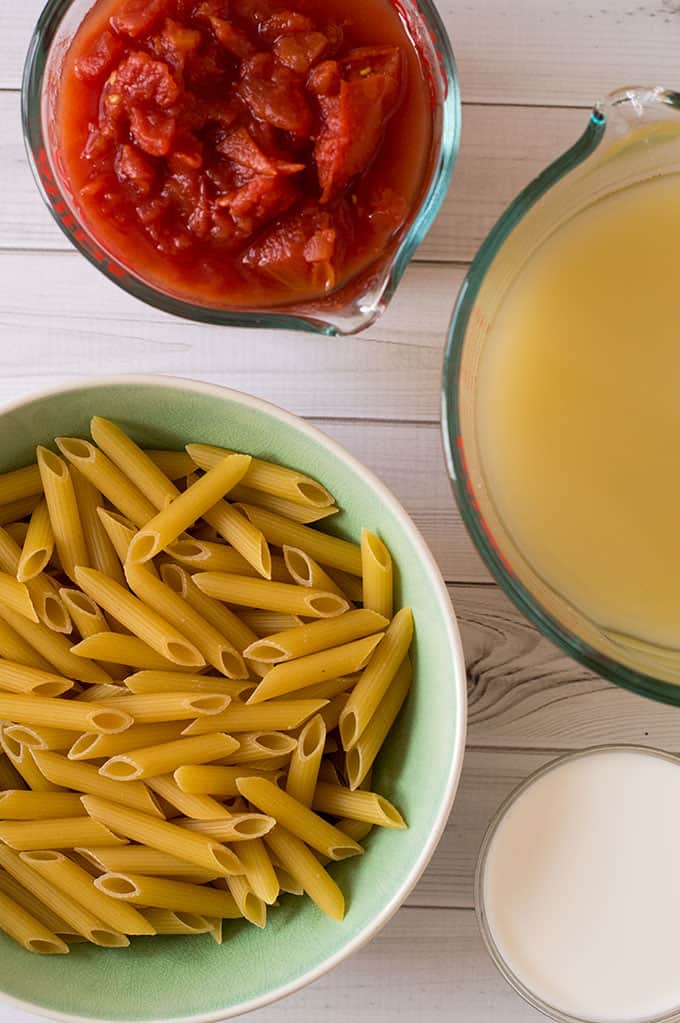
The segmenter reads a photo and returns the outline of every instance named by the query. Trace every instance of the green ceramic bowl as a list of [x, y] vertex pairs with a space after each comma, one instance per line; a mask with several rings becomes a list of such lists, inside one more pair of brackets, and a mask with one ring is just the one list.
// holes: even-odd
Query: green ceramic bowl
[[60, 435], [87, 434], [89, 418], [95, 413], [116, 420], [144, 446], [179, 448], [192, 439], [237, 448], [296, 467], [322, 480], [337, 496], [343, 512], [333, 520], [333, 530], [357, 540], [362, 525], [379, 530], [395, 557], [398, 600], [414, 608], [417, 637], [414, 648], [415, 685], [376, 765], [373, 785], [395, 803], [409, 823], [408, 831], [376, 830], [367, 838], [365, 855], [331, 867], [347, 898], [347, 915], [341, 924], [324, 917], [309, 900], [283, 895], [263, 932], [239, 922], [225, 923], [225, 943], [219, 947], [208, 937], [134, 939], [127, 950], [107, 950], [76, 944], [68, 958], [32, 956], [0, 934], [0, 990], [10, 1003], [61, 1021], [218, 1021], [263, 1006], [315, 980], [369, 940], [399, 907], [428, 863], [446, 823], [458, 782], [464, 749], [466, 702], [465, 672], [459, 636], [445, 586], [424, 541], [402, 508], [382, 484], [338, 445], [296, 417], [242, 393], [205, 384], [166, 378], [117, 377], [59, 389], [0, 409], [0, 472], [32, 462], [34, 447]]

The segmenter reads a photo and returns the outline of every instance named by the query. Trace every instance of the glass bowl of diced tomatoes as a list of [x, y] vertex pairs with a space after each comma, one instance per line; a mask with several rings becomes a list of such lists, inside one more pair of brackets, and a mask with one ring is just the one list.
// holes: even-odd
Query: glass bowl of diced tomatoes
[[327, 334], [353, 333], [369, 325], [385, 308], [415, 249], [429, 229], [447, 190], [458, 148], [460, 120], [459, 89], [450, 41], [430, 0], [49, 0], [36, 26], [25, 68], [22, 111], [27, 149], [38, 186], [55, 219], [74, 245], [112, 281], [147, 303], [186, 318], [227, 325], [297, 328]]

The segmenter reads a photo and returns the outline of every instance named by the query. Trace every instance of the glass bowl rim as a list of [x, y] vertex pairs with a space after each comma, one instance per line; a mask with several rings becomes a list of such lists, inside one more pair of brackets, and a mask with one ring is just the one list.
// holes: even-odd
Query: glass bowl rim
[[[434, 138], [429, 182], [407, 228], [394, 250], [382, 282], [376, 294], [371, 315], [345, 330], [335, 322], [326, 322], [323, 308], [316, 314], [299, 311], [292, 302], [288, 312], [284, 306], [263, 309], [217, 308], [174, 297], [128, 270], [115, 260], [80, 221], [75, 211], [69, 209], [77, 232], [71, 232], [57, 212], [40, 173], [38, 154], [47, 153], [42, 124], [42, 95], [47, 62], [44, 58], [64, 16], [77, 0], [47, 0], [32, 33], [23, 70], [21, 93], [21, 117], [25, 151], [37, 189], [55, 221], [72, 246], [112, 283], [149, 306], [188, 320], [221, 326], [250, 327], [297, 330], [330, 336], [354, 334], [369, 327], [387, 307], [417, 247], [430, 229], [447, 193], [460, 146], [462, 113], [458, 73], [450, 38], [433, 0], [411, 0], [423, 21], [437, 54], [437, 62], [443, 83], [444, 95], [441, 105], [441, 129]], [[95, 257], [88, 246], [88, 240], [107, 257], [105, 263]], [[353, 279], [372, 272], [377, 260]], [[121, 269], [121, 273], [111, 272], [108, 263]], [[398, 10], [401, 5], [397, 0], [389, 0]], [[86, 243], [76, 237], [81, 233]]]

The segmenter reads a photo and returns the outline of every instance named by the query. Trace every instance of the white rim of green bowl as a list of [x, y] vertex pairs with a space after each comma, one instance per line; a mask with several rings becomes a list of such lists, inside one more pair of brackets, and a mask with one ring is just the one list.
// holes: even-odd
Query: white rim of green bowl
[[[365, 478], [401, 522], [420, 559], [427, 567], [440, 601], [448, 610], [447, 627], [453, 672], [452, 684], [457, 688], [459, 715], [454, 723], [453, 756], [440, 810], [429, 838], [403, 884], [376, 918], [335, 954], [291, 982], [234, 1007], [218, 1011], [173, 1018], [171, 1023], [219, 1023], [264, 1007], [297, 992], [326, 974], [373, 939], [398, 910], [415, 886], [430, 861], [447, 824], [459, 783], [465, 747], [467, 716], [466, 668], [456, 616], [438, 566], [422, 535], [396, 497], [374, 474], [339, 444], [301, 418], [272, 403], [232, 388], [181, 377], [137, 374], [107, 376], [87, 378], [29, 394], [15, 401], [0, 405], [0, 416], [33, 402], [72, 392], [105, 386], [140, 385], [163, 388], [173, 387], [217, 397], [226, 397], [279, 419], [321, 444]], [[111, 1023], [110, 1019], [62, 1013], [1, 993], [6, 1004], [62, 1023]], [[139, 1020], [118, 1020], [114, 1023], [140, 1023]]]

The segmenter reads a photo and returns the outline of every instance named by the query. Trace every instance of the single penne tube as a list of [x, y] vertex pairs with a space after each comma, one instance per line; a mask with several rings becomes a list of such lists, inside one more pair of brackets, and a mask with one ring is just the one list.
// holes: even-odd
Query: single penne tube
[[286, 785], [286, 792], [304, 806], [311, 808], [326, 740], [326, 728], [323, 718], [316, 714], [303, 728], [299, 735], [296, 749], [292, 752]]
[[[256, 458], [251, 456], [251, 461], [242, 481], [248, 487], [278, 496], [299, 504], [305, 504], [311, 507], [323, 508], [334, 504], [334, 498], [322, 485], [312, 478], [296, 470]], [[205, 470], [211, 468], [232, 451], [211, 445], [197, 444], [188, 444], [185, 449], [197, 466]]]
[[268, 510], [251, 505], [239, 503], [238, 507], [255, 526], [259, 528], [269, 543], [279, 547], [286, 545], [302, 549], [323, 566], [342, 570], [360, 577], [362, 570], [360, 548], [356, 544], [322, 532], [304, 524], [294, 522]]
[[39, 575], [46, 567], [52, 555], [55, 544], [47, 503], [44, 498], [33, 512], [20, 556], [17, 572], [17, 579], [21, 582], [25, 582]]
[[107, 845], [125, 842], [125, 839], [120, 839], [104, 825], [86, 816], [80, 816], [73, 818], [42, 819], [33, 821], [15, 820], [0, 822], [0, 841], [18, 851], [30, 851], [53, 848], [57, 849], [66, 848], [71, 849], [78, 845]]
[[191, 636], [193, 642], [208, 664], [229, 678], [243, 679], [248, 677], [248, 670], [240, 653], [211, 623], [207, 621], [171, 587], [153, 575], [145, 566], [128, 562], [124, 569], [128, 586], [144, 604], [154, 610], [184, 636]]
[[77, 565], [86, 566], [90, 564], [71, 475], [68, 465], [60, 456], [39, 445], [37, 450], [37, 459], [56, 548], [62, 568], [68, 577], [75, 582], [75, 569]]
[[63, 750], [69, 749], [73, 742], [73, 732], [69, 730], [42, 725], [6, 725], [5, 730], [6, 735], [12, 740], [25, 745], [32, 749]]
[[237, 919], [242, 917], [234, 899], [229, 893], [212, 888], [190, 884], [158, 877], [149, 877], [128, 872], [124, 873], [106, 873], [94, 882], [97, 888], [111, 898], [152, 908], [170, 909], [176, 911], [198, 913], [202, 915], [218, 916], [228, 919]]
[[111, 678], [103, 668], [85, 656], [76, 656], [71, 650], [71, 644], [68, 638], [50, 629], [42, 623], [34, 623], [17, 614], [0, 602], [0, 618], [47, 662], [53, 668], [66, 677], [78, 681], [90, 683], [111, 682]]
[[289, 872], [284, 868], [277, 864], [274, 868], [278, 883], [281, 892], [301, 896], [305, 894], [304, 890], [301, 884], [295, 880]]
[[7, 523], [3, 526], [7, 532], [20, 547], [24, 544], [28, 531], [28, 523], [24, 521], [16, 521], [14, 522]]
[[119, 582], [123, 582], [121, 566], [115, 550], [100, 517], [100, 513], [103, 509], [104, 498], [92, 483], [76, 468], [71, 467], [71, 476], [78, 506], [84, 538], [89, 557], [88, 564]]
[[56, 444], [62, 454], [114, 507], [140, 527], [150, 520], [154, 515], [156, 510], [151, 503], [101, 450], [89, 441], [79, 438], [60, 437], [55, 439]]
[[366, 777], [407, 696], [412, 680], [411, 660], [407, 656], [400, 666], [386, 693], [357, 742], [345, 754], [345, 768], [350, 789], [357, 789]]
[[[38, 464], [33, 464], [12, 471], [0, 474], [0, 505], [6, 505], [37, 496], [42, 497], [43, 487]], [[23, 518], [19, 514], [16, 518]]]
[[288, 545], [283, 546], [283, 555], [287, 570], [294, 582], [300, 585], [333, 592], [347, 600], [346, 595], [331, 576], [313, 559], [304, 550]]
[[90, 422], [90, 430], [93, 440], [118, 468], [157, 509], [161, 509], [177, 496], [177, 491], [161, 468], [116, 424], [102, 417], [94, 416]]
[[53, 912], [63, 919], [73, 932], [81, 935], [94, 944], [104, 947], [124, 947], [130, 944], [126, 936], [109, 928], [104, 922], [45, 879], [25, 860], [30, 853], [19, 854], [8, 847], [0, 845], [0, 865], [20, 884], [27, 889]]
[[63, 918], [53, 911], [28, 889], [21, 884], [1, 866], [0, 869], [0, 891], [11, 898], [25, 909], [51, 931], [61, 936], [71, 931], [71, 927]]
[[[214, 870], [221, 876], [243, 872], [242, 866], [236, 855], [229, 849], [203, 835], [195, 834], [173, 824], [95, 796], [83, 796], [83, 804], [90, 815], [111, 828], [116, 834], [123, 835], [143, 845], [162, 850], [207, 870]], [[78, 843], [86, 846], [95, 843]]]
[[[341, 715], [348, 701], [348, 694], [341, 694], [331, 699], [319, 712], [323, 719], [328, 733], [337, 728]], [[328, 745], [332, 737], [327, 738], [327, 753], [328, 751]]]
[[71, 680], [55, 674], [0, 658], [0, 691], [28, 694], [32, 693], [47, 697], [58, 697], [72, 689], [74, 684]]
[[276, 731], [259, 731], [254, 733], [247, 733], [239, 734], [240, 749], [219, 762], [221, 767], [226, 761], [226, 766], [234, 766], [240, 764], [257, 764], [276, 771], [279, 767], [279, 761], [283, 760], [286, 764], [298, 741], [292, 737]]
[[35, 495], [29, 497], [17, 499], [18, 500], [6, 503], [0, 503], [0, 526], [5, 526], [23, 518], [31, 514], [42, 499], [42, 495]]
[[373, 635], [291, 660], [280, 663], [271, 668], [248, 699], [248, 705], [258, 704], [275, 697], [285, 695], [310, 685], [354, 673], [363, 669], [369, 662], [384, 633], [378, 633]]
[[97, 511], [98, 519], [111, 544], [119, 564], [119, 582], [123, 583], [121, 566], [125, 564], [130, 543], [136, 534], [137, 530], [133, 522], [120, 514], [101, 507]]
[[0, 792], [0, 820], [22, 820], [26, 821], [47, 819], [72, 818], [85, 815], [78, 793], [11, 790]]
[[179, 691], [195, 693], [217, 693], [230, 696], [232, 700], [245, 700], [254, 688], [253, 682], [227, 679], [222, 677], [197, 675], [193, 676], [185, 673], [166, 671], [140, 671], [128, 676], [125, 680], [125, 685], [130, 692], [138, 695]]
[[234, 876], [229, 878], [219, 879], [215, 883], [215, 888], [222, 888], [231, 894], [242, 916], [250, 923], [262, 929], [266, 926], [267, 912], [267, 904], [255, 894], [245, 876]]
[[312, 806], [316, 812], [338, 817], [346, 817], [374, 825], [398, 829], [404, 829], [406, 825], [401, 815], [389, 801], [376, 793], [350, 789], [345, 787], [324, 782], [318, 782], [314, 792]]
[[[7, 726], [0, 726], [0, 745], [11, 765], [20, 776], [24, 786], [33, 791], [42, 792], [59, 791], [60, 787], [48, 781], [42, 774], [35, 763], [31, 749], [23, 744], [17, 742], [6, 734]], [[23, 786], [13, 783], [13, 788], [20, 788]]]
[[192, 765], [183, 765], [174, 771], [174, 780], [183, 791], [189, 794], [210, 794], [216, 796], [231, 797], [240, 795], [236, 784], [238, 778], [252, 776], [266, 777], [275, 784], [281, 779], [282, 775], [276, 772], [236, 766]]
[[191, 575], [179, 565], [166, 564], [161, 567], [161, 576], [164, 582], [182, 596], [184, 600], [228, 639], [240, 653], [257, 639], [257, 635], [233, 612], [222, 604], [203, 593], [195, 584]]
[[[145, 785], [139, 782], [120, 785], [100, 773], [96, 767], [85, 763], [78, 763], [58, 754], [41, 750], [34, 750], [33, 755], [35, 763], [46, 778], [55, 784], [78, 792], [102, 797], [151, 815], [162, 817], [157, 801]], [[80, 841], [78, 845], [95, 844]]]
[[[221, 875], [214, 871], [202, 871], [193, 864], [167, 853], [145, 846], [131, 844], [118, 846], [80, 847], [75, 851], [94, 865], [99, 872], [130, 872], [153, 876], [162, 876], [177, 877], [199, 883], [214, 879]], [[201, 881], [193, 880], [200, 877]]]
[[141, 529], [131, 543], [127, 558], [134, 563], [141, 563], [151, 559], [214, 506], [241, 479], [250, 463], [250, 456], [228, 455], [165, 506]]
[[[295, 700], [331, 700], [338, 695], [349, 692], [360, 678], [360, 673], [343, 676], [308, 686], [296, 691], [295, 696]], [[281, 697], [277, 697], [275, 701], [285, 700], [286, 696]]]
[[208, 763], [225, 757], [236, 751], [239, 747], [238, 741], [230, 736], [217, 732], [192, 738], [183, 738], [167, 743], [131, 751], [114, 756], [105, 762], [99, 769], [99, 773], [105, 778], [128, 782], [134, 780], [168, 774], [183, 765]]
[[378, 613], [388, 619], [393, 617], [393, 567], [391, 555], [385, 544], [375, 533], [363, 528], [361, 534], [361, 547], [363, 594], [363, 606]]
[[313, 848], [335, 860], [340, 860], [363, 852], [361, 846], [344, 835], [318, 815], [272, 783], [263, 778], [243, 778], [236, 783], [242, 796], [264, 813], [272, 817], [281, 825]]
[[211, 927], [211, 922], [201, 915], [190, 912], [175, 912], [171, 910], [154, 908], [147, 908], [143, 910], [143, 914], [156, 935], [184, 935], [209, 933]]
[[267, 637], [273, 634], [298, 628], [303, 625], [303, 620], [300, 616], [279, 612], [259, 609], [241, 608], [239, 612], [240, 619], [259, 637]]
[[98, 732], [109, 734], [124, 732], [133, 722], [132, 716], [124, 711], [100, 704], [84, 704], [76, 701], [31, 695], [0, 693], [0, 719], [18, 724], [39, 725], [46, 725], [83, 732]]
[[343, 748], [347, 751], [354, 746], [369, 723], [393, 680], [410, 647], [413, 634], [413, 616], [410, 608], [403, 608], [396, 614], [358, 683], [353, 689], [341, 716], [339, 726]]
[[191, 578], [198, 588], [207, 595], [225, 602], [242, 606], [264, 609], [315, 618], [329, 618], [337, 616], [348, 610], [349, 605], [345, 599], [331, 593], [298, 586], [293, 584], [276, 582], [225, 573], [209, 572], [198, 572]]
[[[173, 542], [165, 549], [165, 553], [174, 560], [192, 570], [225, 571], [248, 576], [257, 577], [261, 575], [236, 549], [225, 543], [220, 543], [191, 537]], [[291, 581], [282, 556], [271, 557], [271, 578], [278, 581]]]
[[266, 904], [271, 905], [276, 901], [280, 889], [279, 880], [266, 847], [260, 837], [239, 843], [239, 855], [245, 871], [245, 877], [253, 892]]
[[59, 587], [53, 579], [44, 573], [29, 580], [25, 584], [27, 588], [39, 620], [51, 630], [60, 633], [70, 633], [72, 629], [72, 623], [68, 612], [59, 595]]
[[340, 889], [304, 842], [278, 823], [265, 839], [266, 845], [283, 868], [324, 913], [336, 920], [342, 920], [344, 916], [344, 898]]
[[26, 584], [18, 582], [15, 577], [4, 572], [0, 572], [0, 601], [16, 613], [26, 618], [30, 621], [38, 623], [39, 619]]
[[80, 590], [64, 587], [59, 590], [61, 598], [66, 606], [76, 628], [82, 638], [109, 631], [109, 626], [101, 610], [93, 600]]
[[4, 620], [0, 619], [0, 655], [6, 659], [12, 661], [48, 671], [52, 670], [52, 665], [43, 657], [20, 635], [11, 628]]
[[[0, 790], [26, 790], [26, 781], [16, 768], [5, 752], [4, 748], [0, 742]], [[2, 739], [2, 728], [0, 728], [0, 740]]]
[[339, 509], [334, 505], [321, 508], [291, 501], [273, 494], [260, 491], [242, 484], [237, 484], [230, 493], [230, 499], [234, 502], [242, 502], [266, 509], [293, 521], [305, 524], [314, 523], [338, 513]]
[[127, 691], [120, 685], [108, 683], [100, 683], [87, 687], [74, 698], [80, 702], [103, 702], [121, 695], [125, 695]]
[[90, 874], [63, 854], [54, 850], [40, 850], [24, 857], [25, 861], [48, 882], [103, 921], [115, 931], [129, 935], [150, 935], [156, 932], [144, 916], [131, 906], [106, 896], [96, 887]]
[[195, 464], [186, 451], [148, 449], [144, 449], [147, 457], [172, 481], [184, 478], [192, 473], [195, 469]]
[[206, 663], [199, 651], [177, 629], [119, 584], [93, 569], [79, 568], [75, 572], [77, 583], [105, 612], [109, 613], [134, 634], [168, 660], [187, 667], [201, 667]]
[[71, 648], [75, 656], [91, 659], [96, 661], [146, 670], [181, 670], [178, 665], [153, 649], [139, 637], [106, 631], [97, 633], [82, 640]]
[[276, 822], [272, 817], [262, 814], [254, 813], [242, 813], [219, 819], [185, 819], [179, 822], [179, 826], [193, 832], [203, 834], [219, 842], [240, 842], [263, 837], [269, 832]]
[[63, 940], [48, 929], [37, 919], [19, 904], [0, 890], [0, 929], [6, 933], [26, 950], [33, 953], [49, 955], [58, 954], [67, 954], [69, 950], [67, 945]]
[[114, 736], [94, 733], [86, 733], [78, 737], [69, 749], [68, 756], [69, 760], [77, 761], [102, 758], [107, 759], [111, 756], [131, 750], [171, 741], [180, 737], [184, 725], [182, 721], [165, 723], [134, 725], [124, 732]]
[[210, 731], [224, 731], [230, 733], [252, 732], [257, 729], [276, 732], [292, 730], [304, 724], [306, 720], [323, 708], [326, 700], [283, 700], [269, 703], [264, 706], [252, 706], [232, 702], [227, 710], [222, 713], [203, 720], [197, 720], [185, 728], [184, 735], [200, 735]]
[[[227, 709], [231, 701], [231, 697], [217, 693], [167, 692], [158, 694], [126, 695], [115, 698], [115, 702], [110, 705], [127, 712], [137, 724], [164, 723], [201, 717], [215, 718]], [[209, 728], [209, 732], [222, 731], [218, 728]]]
[[[372, 823], [344, 818], [335, 822], [335, 826], [344, 833], [356, 841], [361, 843], [370, 833], [374, 826]], [[317, 857], [320, 863], [325, 866], [331, 862], [330, 858], [317, 853]], [[338, 782], [333, 784], [340, 784]]]
[[229, 813], [224, 806], [208, 795], [199, 795], [189, 794], [180, 789], [170, 773], [149, 778], [147, 782], [150, 789], [172, 807], [187, 818], [201, 820], [221, 820], [229, 817]]
[[272, 574], [271, 552], [262, 531], [226, 501], [222, 500], [204, 514], [204, 521], [244, 557], [260, 576], [270, 579]]

